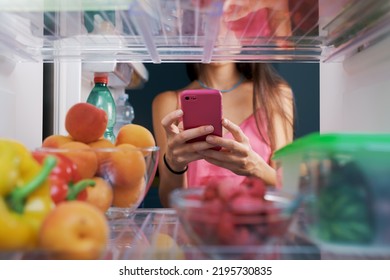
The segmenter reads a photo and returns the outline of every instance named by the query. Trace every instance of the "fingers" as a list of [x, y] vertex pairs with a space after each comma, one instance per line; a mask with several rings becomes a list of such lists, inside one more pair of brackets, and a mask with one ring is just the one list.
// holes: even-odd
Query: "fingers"
[[222, 123], [223, 127], [229, 131], [233, 136], [234, 139], [239, 142], [247, 142], [247, 138], [245, 134], [244, 134], [239, 126], [224, 118], [222, 121]]
[[223, 119], [222, 124], [233, 136], [234, 140], [222, 137], [214, 136], [215, 135], [210, 135], [206, 137], [206, 142], [212, 145], [221, 147], [225, 150], [237, 155], [244, 156], [248, 155], [248, 150], [250, 150], [250, 145], [249, 140], [245, 134], [242, 131], [240, 127], [231, 122], [226, 119]]
[[182, 144], [192, 139], [202, 136], [208, 135], [214, 131], [214, 127], [210, 125], [184, 130], [182, 129], [183, 127], [181, 120], [181, 118], [183, 115], [183, 111], [180, 109], [172, 112], [166, 115], [161, 121], [161, 123], [164, 128], [166, 132], [168, 137], [171, 136], [171, 137], [176, 136], [174, 142]]
[[239, 175], [242, 175], [246, 173], [246, 166], [247, 162], [246, 157], [242, 157], [234, 155], [230, 153], [218, 152], [209, 150], [207, 151], [202, 151], [201, 153], [205, 160], [210, 163], [217, 166], [230, 170], [235, 173]]
[[175, 134], [179, 132], [178, 129], [178, 127], [174, 124], [178, 122], [179, 122], [182, 116], [183, 116], [183, 112], [180, 108], [179, 110], [176, 110], [166, 115], [161, 121], [161, 123], [165, 130], [168, 135], [171, 134]]
[[[189, 129], [182, 131], [178, 134], [175, 135], [172, 139], [171, 145], [175, 146], [184, 144], [190, 140], [203, 136], [210, 134], [215, 129], [211, 126], [203, 126], [201, 127], [200, 127]], [[206, 146], [210, 146], [210, 144], [209, 144], [204, 141], [203, 142]]]

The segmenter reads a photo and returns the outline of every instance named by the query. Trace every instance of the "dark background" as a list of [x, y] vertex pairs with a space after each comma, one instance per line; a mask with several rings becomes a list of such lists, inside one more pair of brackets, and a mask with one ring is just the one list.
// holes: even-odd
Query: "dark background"
[[[276, 63], [272, 64], [279, 73], [290, 85], [294, 93], [296, 105], [295, 134], [295, 139], [313, 132], [319, 131], [319, 63]], [[141, 89], [126, 90], [129, 95], [129, 100], [135, 111], [135, 118], [133, 122], [144, 126], [153, 132], [152, 117], [152, 102], [154, 97], [160, 93], [169, 90], [176, 90], [184, 87], [190, 82], [186, 74], [185, 63], [175, 63], [153, 64], [149, 63], [145, 65], [149, 73], [149, 79]], [[157, 187], [153, 184], [143, 204], [143, 207], [150, 208], [161, 207], [158, 197]]]
[[[314, 131], [319, 131], [319, 65], [315, 63], [277, 63], [273, 65], [276, 69], [290, 85], [294, 93], [296, 104], [297, 113], [295, 134], [296, 138], [303, 136]], [[176, 90], [184, 87], [190, 82], [186, 74], [185, 64], [181, 63], [166, 63], [162, 64], [144, 64], [149, 72], [149, 81], [144, 84], [143, 88], [139, 89], [127, 90], [130, 102], [134, 108], [135, 112], [135, 118], [133, 122], [144, 126], [153, 132], [152, 121], [152, 102], [154, 97], [161, 92], [169, 90]]]

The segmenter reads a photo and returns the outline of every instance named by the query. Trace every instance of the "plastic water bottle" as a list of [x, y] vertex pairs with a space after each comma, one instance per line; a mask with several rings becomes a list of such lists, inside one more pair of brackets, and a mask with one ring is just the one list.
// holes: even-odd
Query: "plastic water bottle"
[[134, 109], [130, 103], [128, 99], [128, 95], [124, 93], [117, 98], [116, 103], [117, 112], [116, 121], [115, 128], [114, 126], [114, 131], [115, 135], [117, 135], [121, 127], [127, 124], [131, 124], [135, 117], [134, 113]]
[[105, 132], [104, 137], [114, 143], [115, 139], [114, 131], [113, 131], [116, 121], [116, 105], [113, 97], [108, 87], [107, 88], [108, 80], [108, 74], [96, 73], [94, 77], [94, 81], [95, 85], [89, 95], [87, 99], [87, 103], [89, 103], [103, 110], [107, 113], [108, 121], [107, 127]]

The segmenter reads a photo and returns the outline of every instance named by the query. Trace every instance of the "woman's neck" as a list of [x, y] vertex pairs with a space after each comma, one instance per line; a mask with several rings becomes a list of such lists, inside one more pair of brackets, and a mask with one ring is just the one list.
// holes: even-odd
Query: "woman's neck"
[[213, 88], [220, 90], [225, 90], [230, 88], [234, 86], [241, 78], [241, 76], [237, 69], [235, 63], [213, 63], [209, 64], [203, 64], [200, 70], [199, 80], [208, 87]]

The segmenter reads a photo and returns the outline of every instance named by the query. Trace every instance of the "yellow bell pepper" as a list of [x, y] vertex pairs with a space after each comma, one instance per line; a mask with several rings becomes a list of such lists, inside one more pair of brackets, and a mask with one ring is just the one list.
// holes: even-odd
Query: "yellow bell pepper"
[[14, 186], [2, 185], [4, 191], [0, 197], [0, 250], [13, 250], [34, 248], [37, 245], [38, 233], [40, 227], [45, 217], [53, 209], [54, 204], [51, 199], [49, 183], [47, 179], [51, 171], [56, 165], [56, 157], [48, 157], [42, 166], [34, 159], [29, 151], [20, 143], [4, 139], [0, 141], [1, 145], [7, 144], [9, 150], [17, 151], [15, 157], [19, 160], [17, 173], [18, 177], [8, 181], [7, 184], [14, 183]]
[[17, 154], [17, 152], [14, 147], [10, 147], [10, 145], [4, 141], [0, 141], [0, 196], [2, 196], [9, 192], [16, 184], [19, 176], [20, 157]]

